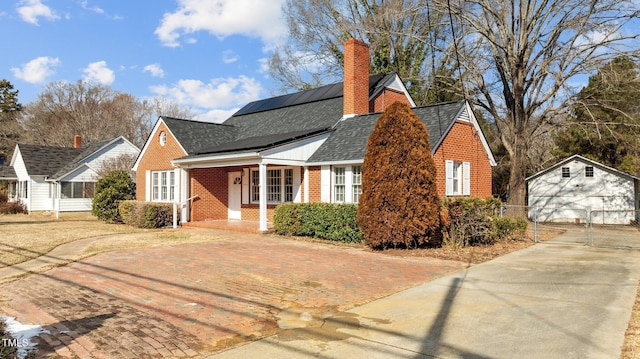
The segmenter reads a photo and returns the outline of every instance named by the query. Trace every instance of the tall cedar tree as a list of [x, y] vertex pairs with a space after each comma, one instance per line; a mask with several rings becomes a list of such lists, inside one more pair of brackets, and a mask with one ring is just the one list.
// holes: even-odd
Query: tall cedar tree
[[426, 127], [408, 105], [400, 103], [394, 103], [383, 112], [368, 140], [362, 171], [362, 194], [359, 201], [357, 216], [357, 223], [368, 245], [374, 249], [399, 248], [414, 248], [428, 244], [433, 244], [440, 241], [440, 226], [439, 201], [436, 185], [436, 167], [430, 151], [429, 136]]

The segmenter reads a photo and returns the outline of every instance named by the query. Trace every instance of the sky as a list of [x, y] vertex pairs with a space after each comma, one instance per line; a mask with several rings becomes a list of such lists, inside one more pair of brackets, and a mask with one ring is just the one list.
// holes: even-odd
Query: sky
[[4, 34], [3, 53], [0, 57], [0, 77], [9, 80], [19, 92], [19, 102], [23, 104], [36, 100], [46, 84], [58, 81], [75, 83], [79, 79], [107, 85], [118, 91], [131, 94], [142, 99], [157, 96], [164, 96], [192, 109], [200, 120], [221, 122], [248, 102], [272, 96], [273, 85], [266, 67], [266, 61], [275, 45], [287, 37], [287, 27], [280, 10], [284, 0], [165, 0], [143, 1], [117, 0], [1, 0], [0, 5], [0, 33]]

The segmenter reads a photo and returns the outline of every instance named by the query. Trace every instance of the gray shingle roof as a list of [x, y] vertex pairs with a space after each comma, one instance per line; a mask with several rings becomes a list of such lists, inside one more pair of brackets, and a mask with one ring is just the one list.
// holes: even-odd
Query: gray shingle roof
[[58, 178], [68, 173], [76, 168], [82, 164], [82, 160], [87, 157], [94, 153], [115, 139], [106, 139], [108, 140], [103, 140], [89, 143], [82, 147], [76, 157], [65, 165], [56, 171], [51, 177], [54, 178]]
[[17, 176], [12, 166], [6, 165], [0, 165], [0, 180], [17, 180]]
[[240, 140], [222, 144], [214, 147], [202, 149], [194, 154], [208, 154], [251, 150], [256, 151], [270, 148], [287, 143], [323, 133], [329, 131], [331, 128], [318, 128], [316, 129], [290, 132], [279, 134], [268, 135], [246, 138]]
[[175, 137], [187, 152], [187, 154], [192, 154], [201, 148], [211, 147], [236, 140], [237, 128], [223, 124], [211, 123], [180, 119], [163, 116], [162, 118]]
[[53, 175], [68, 164], [75, 160], [83, 151], [83, 149], [33, 145], [27, 145], [19, 144], [19, 149], [27, 171], [30, 176], [46, 176], [53, 177]]
[[[343, 120], [335, 127], [335, 131], [309, 159], [308, 163], [317, 163], [339, 161], [360, 160], [364, 159], [367, 141], [373, 130], [377, 121], [381, 114], [362, 115]], [[430, 145], [433, 152], [448, 128], [465, 105], [465, 101], [458, 101], [414, 108], [412, 109], [426, 126], [430, 137]]]

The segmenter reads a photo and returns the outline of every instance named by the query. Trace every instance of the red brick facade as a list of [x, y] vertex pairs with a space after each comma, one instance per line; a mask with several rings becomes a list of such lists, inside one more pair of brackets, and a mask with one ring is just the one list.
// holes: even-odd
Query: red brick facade
[[405, 93], [398, 91], [386, 88], [371, 101], [369, 107], [369, 112], [373, 113], [378, 112], [382, 112], [388, 107], [392, 104], [396, 102], [400, 102], [405, 103], [411, 106], [411, 104]]
[[436, 165], [437, 173], [437, 181], [438, 195], [442, 197], [446, 195], [445, 161], [450, 160], [470, 163], [471, 177], [470, 189], [472, 197], [492, 197], [492, 169], [490, 163], [489, 157], [484, 148], [479, 135], [472, 123], [457, 120], [437, 150], [433, 157]]
[[[153, 135], [154, 137], [148, 139], [147, 147], [139, 161], [136, 173], [136, 197], [138, 201], [144, 201], [147, 187], [146, 178], [146, 171], [151, 170], [158, 171], [175, 169], [170, 162], [174, 159], [186, 156], [186, 154], [182, 149], [178, 142], [171, 134], [163, 122], [161, 122], [157, 130]], [[160, 137], [162, 133], [166, 133], [166, 142], [163, 147], [160, 143]]]

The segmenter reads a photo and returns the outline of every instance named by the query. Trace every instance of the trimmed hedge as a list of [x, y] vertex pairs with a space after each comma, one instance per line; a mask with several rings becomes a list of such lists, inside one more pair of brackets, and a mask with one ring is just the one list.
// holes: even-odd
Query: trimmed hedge
[[334, 241], [345, 242], [350, 243], [363, 241], [362, 234], [358, 228], [356, 221], [357, 205], [353, 204], [306, 203], [285, 203], [277, 206], [274, 215], [274, 229], [276, 233], [283, 235], [307, 236]]
[[132, 200], [128, 200], [119, 202], [118, 209], [124, 223], [133, 226], [141, 228], [159, 228], [172, 226], [173, 222], [173, 208], [172, 204], [143, 202]]
[[92, 214], [100, 220], [111, 223], [121, 223], [122, 219], [119, 212], [118, 207], [119, 202], [135, 199], [135, 183], [126, 170], [116, 170], [109, 173], [99, 180], [96, 185], [94, 197], [92, 201]]

